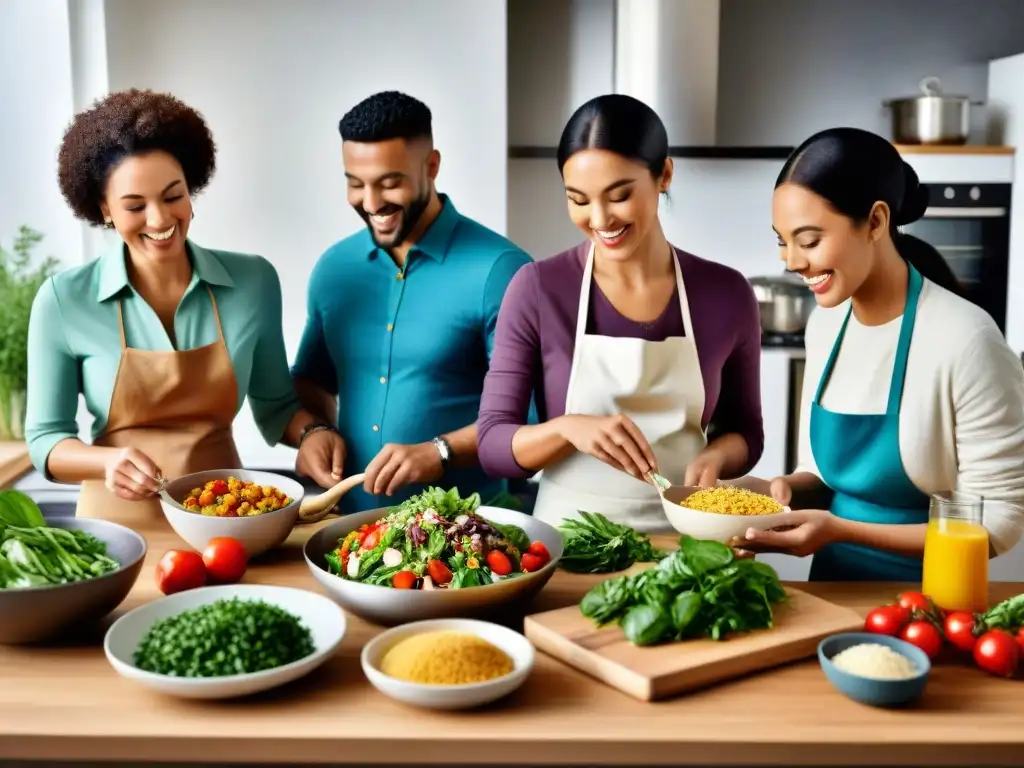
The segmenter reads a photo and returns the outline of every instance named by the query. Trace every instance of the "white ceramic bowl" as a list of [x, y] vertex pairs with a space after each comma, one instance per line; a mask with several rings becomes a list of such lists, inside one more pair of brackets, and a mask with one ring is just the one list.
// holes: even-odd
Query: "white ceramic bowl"
[[677, 532], [691, 536], [696, 539], [709, 540], [727, 543], [734, 537], [742, 537], [749, 528], [764, 530], [787, 525], [788, 507], [783, 507], [783, 512], [766, 515], [737, 515], [716, 513], [696, 510], [681, 506], [680, 502], [699, 488], [673, 485], [663, 494], [662, 501], [664, 510], [669, 522]]
[[[297, 522], [299, 506], [304, 494], [303, 486], [290, 478], [272, 473], [239, 469], [223, 469], [206, 471], [183, 476], [168, 482], [161, 494], [161, 505], [167, 520], [175, 532], [195, 550], [202, 551], [210, 539], [217, 537], [233, 537], [244, 545], [249, 557], [253, 558], [283, 543]], [[193, 489], [203, 487], [207, 481], [221, 479], [226, 481], [231, 475], [245, 481], [276, 487], [290, 497], [293, 502], [277, 511], [246, 517], [223, 517], [209, 516], [187, 510], [180, 505]]]
[[[468, 619], [442, 619], [417, 622], [396, 627], [382, 633], [365, 645], [361, 654], [361, 665], [370, 683], [382, 693], [403, 703], [419, 707], [443, 710], [465, 709], [484, 705], [507, 695], [520, 687], [532, 671], [536, 653], [531, 642], [521, 634], [498, 624]], [[504, 651], [513, 659], [514, 667], [511, 673], [485, 682], [457, 685], [437, 685], [414, 683], [392, 677], [380, 671], [380, 664], [385, 653], [399, 641], [412, 635], [433, 631], [454, 631], [475, 634]]]
[[[223, 699], [249, 695], [282, 685], [304, 676], [324, 663], [337, 649], [346, 631], [345, 614], [332, 600], [313, 592], [293, 588], [254, 584], [236, 584], [197, 588], [162, 598], [134, 609], [117, 620], [109, 629], [104, 640], [104, 652], [109, 662], [121, 676], [163, 693], [190, 699]], [[311, 655], [283, 666], [254, 673], [210, 678], [183, 678], [154, 673], [137, 668], [133, 661], [134, 653], [147, 630], [157, 621], [215, 601], [234, 597], [261, 601], [281, 607], [299, 618], [310, 630], [316, 650]]]
[[549, 551], [552, 560], [538, 571], [488, 585], [461, 589], [403, 590], [346, 580], [327, 571], [324, 555], [337, 547], [338, 540], [365, 523], [371, 523], [388, 513], [386, 509], [372, 510], [346, 516], [322, 528], [308, 540], [304, 547], [304, 556], [312, 574], [325, 590], [348, 611], [376, 624], [392, 626], [412, 621], [446, 618], [480, 618], [511, 610], [514, 604], [523, 605], [540, 591], [554, 573], [563, 551], [562, 537], [554, 527], [523, 513], [495, 507], [482, 506], [477, 511], [481, 516], [499, 524], [513, 524], [523, 529], [531, 541], [541, 541]]

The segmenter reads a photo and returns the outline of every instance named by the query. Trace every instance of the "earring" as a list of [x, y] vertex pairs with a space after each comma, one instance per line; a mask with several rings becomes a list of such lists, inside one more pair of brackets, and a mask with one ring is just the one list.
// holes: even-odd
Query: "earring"
[[104, 219], [104, 226], [108, 228], [113, 228], [113, 223], [111, 218], [108, 217]]

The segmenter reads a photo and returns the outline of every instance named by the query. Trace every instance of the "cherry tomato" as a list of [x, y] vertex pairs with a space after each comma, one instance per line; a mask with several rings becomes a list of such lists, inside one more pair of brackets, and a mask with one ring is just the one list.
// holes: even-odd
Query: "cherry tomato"
[[236, 539], [229, 537], [215, 537], [209, 541], [202, 554], [202, 560], [211, 579], [220, 583], [233, 583], [241, 579], [247, 568], [248, 556], [244, 545]]
[[486, 560], [487, 565], [493, 572], [499, 576], [503, 576], [512, 572], [512, 563], [506, 554], [499, 550], [492, 550], [487, 553]]
[[1020, 658], [1020, 648], [1015, 638], [1009, 634], [1000, 630], [992, 630], [984, 634], [978, 639], [973, 651], [973, 657], [977, 666], [993, 675], [1003, 677], [1011, 677], [1016, 673]]
[[867, 616], [865, 620], [865, 631], [883, 635], [896, 636], [910, 620], [910, 614], [908, 610], [898, 605], [889, 605], [873, 609]]
[[909, 623], [900, 633], [900, 638], [916, 646], [926, 653], [930, 659], [936, 658], [942, 650], [942, 635], [938, 628], [930, 622], [922, 620], [917, 620]]
[[397, 589], [412, 589], [414, 586], [417, 579], [416, 575], [411, 571], [407, 570], [403, 570], [394, 574], [392, 578], [392, 585]]
[[453, 579], [453, 574], [446, 564], [439, 560], [433, 559], [428, 564], [427, 571], [435, 585], [442, 585], [447, 584]]
[[920, 592], [903, 592], [898, 595], [898, 604], [903, 608], [909, 612], [916, 610], [927, 612], [932, 610], [932, 605], [930, 599]]
[[1024, 626], [1017, 631], [1016, 640], [1020, 650], [1021, 658], [1024, 659]]
[[209, 490], [216, 496], [222, 496], [228, 493], [229, 487], [226, 481], [222, 480], [215, 480]]
[[550, 561], [550, 553], [546, 546], [540, 541], [533, 541], [527, 549], [527, 552], [540, 557], [544, 564]]
[[526, 552], [521, 557], [521, 565], [524, 572], [533, 572], [542, 568], [546, 564], [541, 557], [532, 553]]
[[163, 594], [168, 595], [203, 586], [206, 582], [206, 570], [201, 556], [197, 552], [181, 550], [170, 550], [163, 555], [156, 566], [155, 575], [157, 586]]
[[973, 651], [977, 639], [974, 634], [974, 618], [972, 614], [967, 612], [954, 612], [947, 615], [944, 621], [944, 630], [946, 637], [950, 643], [962, 651], [969, 653]]

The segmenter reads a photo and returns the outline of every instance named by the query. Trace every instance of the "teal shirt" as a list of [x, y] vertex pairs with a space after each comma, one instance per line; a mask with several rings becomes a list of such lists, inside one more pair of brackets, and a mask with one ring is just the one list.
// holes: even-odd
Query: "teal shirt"
[[[444, 194], [442, 210], [420, 241], [410, 250], [404, 269], [399, 269], [386, 252], [379, 250], [366, 229], [337, 243], [322, 255], [311, 274], [308, 292], [308, 318], [293, 371], [338, 397], [338, 427], [347, 444], [345, 475], [361, 473], [386, 443], [416, 444], [476, 423], [499, 310], [506, 289], [515, 272], [532, 259], [505, 237], [460, 214]], [[487, 477], [479, 467], [451, 469], [437, 484], [457, 488], [463, 496], [479, 491], [485, 502], [505, 489], [505, 482]], [[414, 483], [390, 497], [368, 495], [360, 487], [346, 494], [340, 505], [344, 513], [398, 504], [424, 487]]]
[[[85, 265], [64, 271], [43, 284], [34, 301], [29, 328], [26, 436], [34, 467], [51, 479], [45, 469], [47, 457], [56, 443], [79, 434], [77, 419], [80, 393], [93, 419], [92, 438], [104, 432], [121, 353], [116, 301], [122, 301], [127, 346], [144, 350], [174, 351], [171, 341], [155, 311], [138, 295], [128, 280], [122, 242], [101, 257]], [[265, 440], [271, 445], [279, 443], [288, 422], [300, 407], [290, 375], [282, 328], [282, 294], [277, 270], [263, 257], [204, 249], [188, 241], [193, 268], [193, 277], [176, 311], [174, 328], [179, 351], [207, 345], [217, 341], [217, 326], [207, 287], [213, 290], [237, 382], [238, 409], [248, 397], [253, 416]]]

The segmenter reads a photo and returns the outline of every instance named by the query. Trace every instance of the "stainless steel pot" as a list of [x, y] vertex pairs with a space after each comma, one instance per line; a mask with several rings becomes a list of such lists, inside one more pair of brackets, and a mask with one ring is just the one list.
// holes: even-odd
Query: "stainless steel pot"
[[966, 96], [942, 94], [940, 80], [935, 77], [926, 77], [918, 84], [923, 95], [884, 102], [891, 110], [893, 142], [900, 144], [961, 145], [967, 142], [970, 130], [971, 104], [983, 106], [984, 102], [973, 102]]
[[765, 277], [749, 278], [759, 305], [762, 331], [769, 333], [798, 333], [804, 330], [811, 312], [816, 304], [814, 297], [801, 279], [787, 276], [779, 277]]

